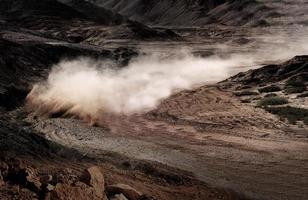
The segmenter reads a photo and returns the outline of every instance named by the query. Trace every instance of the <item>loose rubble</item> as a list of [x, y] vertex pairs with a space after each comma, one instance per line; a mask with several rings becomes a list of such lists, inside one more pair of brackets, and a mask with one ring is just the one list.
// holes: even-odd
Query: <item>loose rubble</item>
[[67, 169], [58, 172], [56, 177], [50, 174], [41, 174], [33, 167], [21, 160], [20, 159], [5, 161], [0, 161], [0, 186], [14, 194], [15, 197], [18, 196], [24, 200], [25, 193], [35, 199], [54, 200], [130, 200], [144, 200], [155, 199], [145, 195], [128, 185], [120, 183], [111, 185], [108, 185], [105, 181], [103, 174], [98, 166], [92, 166], [84, 170], [82, 174], [78, 176], [74, 171]]

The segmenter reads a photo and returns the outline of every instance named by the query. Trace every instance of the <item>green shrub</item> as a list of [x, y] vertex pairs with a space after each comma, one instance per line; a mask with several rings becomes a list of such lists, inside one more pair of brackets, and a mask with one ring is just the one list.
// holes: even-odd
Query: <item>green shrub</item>
[[251, 100], [249, 99], [245, 99], [241, 100], [241, 103], [251, 103]]
[[304, 93], [297, 96], [297, 98], [301, 98], [308, 97], [308, 92], [306, 93]]
[[238, 97], [243, 96], [248, 96], [259, 95], [259, 93], [257, 92], [246, 90], [245, 91], [235, 92], [234, 95], [236, 96], [240, 96]]
[[308, 82], [308, 72], [303, 72], [305, 73], [301, 73], [297, 75], [290, 78], [287, 82], [287, 84], [293, 84], [293, 86], [295, 82], [295, 84]]
[[301, 93], [305, 91], [306, 91], [306, 86], [304, 82], [304, 81], [293, 78], [290, 79], [286, 82], [285, 91], [287, 94], [297, 93]]
[[308, 117], [305, 117], [303, 121], [305, 125], [308, 125]]
[[296, 125], [298, 120], [296, 116], [292, 115], [290, 115], [284, 118], [282, 117], [284, 120], [286, 118], [290, 124]]
[[308, 124], [308, 109], [285, 106], [287, 107], [264, 107], [265, 110], [273, 114], [277, 115], [282, 119], [286, 119], [292, 124], [296, 124], [297, 121], [302, 121], [306, 124]]
[[246, 86], [242, 86], [241, 89], [251, 89], [252, 87], [248, 85], [244, 85]]
[[253, 98], [252, 100], [257, 101], [255, 100], [260, 100], [262, 98], [258, 96], [258, 97]]
[[305, 92], [306, 90], [306, 86], [287, 86], [285, 89], [285, 93], [289, 94], [300, 93]]
[[237, 91], [242, 90], [248, 90], [252, 88], [252, 86], [247, 85], [244, 85], [236, 87], [236, 89]]
[[263, 88], [260, 88], [259, 91], [261, 93], [267, 93], [281, 91], [281, 88], [279, 86], [275, 85], [271, 85]]
[[278, 95], [274, 93], [270, 93], [268, 94], [267, 94], [263, 97], [274, 97], [278, 96]]
[[283, 105], [288, 103], [288, 100], [286, 98], [280, 97], [276, 96], [278, 97], [266, 97], [262, 99], [258, 102], [258, 106], [262, 106], [275, 105]]

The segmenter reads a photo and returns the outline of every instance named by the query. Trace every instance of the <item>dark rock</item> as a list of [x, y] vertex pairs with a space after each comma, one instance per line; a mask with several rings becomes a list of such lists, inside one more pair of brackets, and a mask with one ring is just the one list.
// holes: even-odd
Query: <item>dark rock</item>
[[11, 110], [21, 105], [24, 101], [29, 91], [26, 87], [20, 86], [18, 87], [14, 85], [9, 85], [4, 92], [0, 93], [0, 106], [2, 106], [6, 108], [7, 110]]
[[114, 195], [114, 196], [109, 199], [111, 200], [129, 200], [122, 194], [118, 194]]
[[40, 181], [41, 183], [46, 185], [51, 182], [53, 178], [52, 175], [45, 175], [40, 177]]
[[31, 167], [27, 166], [26, 165], [26, 164], [18, 160], [16, 161], [13, 162], [15, 163], [9, 164], [9, 168], [7, 173], [7, 177], [6, 178], [9, 183], [16, 184], [29, 189], [30, 190], [34, 192], [39, 192], [41, 188], [41, 184], [42, 185], [37, 174], [36, 170]]
[[85, 38], [81, 35], [75, 34], [70, 34], [72, 35], [68, 35], [68, 39], [69, 41], [74, 43], [78, 43], [82, 42]]
[[0, 171], [0, 186], [1, 188], [4, 184], [5, 186], [5, 183], [3, 179], [2, 173]]
[[139, 200], [156, 200], [156, 198], [150, 196], [144, 195], [142, 195]]
[[154, 29], [137, 22], [133, 22], [128, 25], [128, 26], [135, 35], [136, 37], [136, 39], [148, 40], [149, 39], [175, 39], [179, 40], [181, 37], [171, 30], [169, 29]]
[[116, 184], [114, 185], [108, 185], [106, 189], [109, 195], [122, 194], [130, 200], [139, 200], [142, 195], [143, 194], [130, 186], [125, 184]]
[[36, 193], [40, 191], [42, 185], [38, 176], [37, 171], [33, 168], [29, 166], [28, 167], [26, 163], [21, 160], [17, 159], [11, 159], [6, 162], [8, 163], [2, 162], [0, 162], [0, 175], [2, 176], [3, 180], [11, 184], [19, 185], [20, 186], [28, 189]]
[[8, 171], [9, 167], [10, 166], [6, 165], [8, 164], [2, 161], [0, 161], [0, 174], [3, 180], [4, 176], [7, 176]]

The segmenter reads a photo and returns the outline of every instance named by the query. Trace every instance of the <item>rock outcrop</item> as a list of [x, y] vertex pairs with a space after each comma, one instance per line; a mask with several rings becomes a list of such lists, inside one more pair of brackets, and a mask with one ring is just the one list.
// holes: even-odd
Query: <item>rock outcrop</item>
[[46, 195], [46, 200], [71, 200], [75, 199], [92, 200], [98, 200], [103, 198], [103, 196], [101, 197], [96, 195], [96, 193], [95, 189], [88, 186], [84, 183], [80, 182], [76, 182], [74, 185], [70, 185], [61, 183], [58, 183], [52, 191]]
[[105, 185], [104, 177], [99, 168], [94, 166], [89, 168], [84, 171], [81, 177], [81, 181], [92, 187], [93, 187], [94, 190], [97, 197], [102, 198], [104, 197]]
[[298, 25], [307, 25], [307, 21], [308, 17], [307, 12], [307, 4], [300, 0], [293, 1], [245, 0], [150, 0], [124, 0], [120, 1], [116, 0], [90, 0], [95, 4], [119, 13], [133, 20], [135, 20], [145, 24], [177, 27], [181, 26], [185, 27], [196, 26], [203, 26], [209, 24], [235, 26], [262, 27], [272, 25], [284, 25], [291, 22]]
[[267, 84], [274, 83], [280, 81], [284, 81], [288, 80], [293, 77], [301, 78], [303, 82], [308, 82], [308, 56], [296, 56], [290, 60], [283, 63], [279, 65], [270, 65], [266, 66], [253, 70], [248, 70], [250, 71], [240, 73], [226, 80], [226, 82], [241, 83], [246, 85], [250, 85]]
[[145, 0], [126, 0], [122, 1], [112, 0], [92, 0], [92, 2], [98, 5], [114, 11], [119, 13], [130, 18], [130, 19], [138, 21], [142, 23], [154, 25], [169, 25], [173, 26], [180, 25], [187, 26], [196, 24], [196, 20], [207, 21], [206, 15], [208, 11], [220, 5], [224, 4], [228, 0], [190, 0], [186, 1], [182, 0], [158, 0], [160, 1], [152, 0], [151, 1]]
[[139, 200], [141, 197], [142, 195], [143, 194], [130, 186], [125, 184], [116, 184], [114, 185], [108, 185], [106, 189], [109, 195], [119, 194], [123, 194], [124, 196], [130, 200]]
[[10, 159], [8, 160], [0, 160], [0, 197], [9, 199], [13, 198], [10, 194], [24, 199], [24, 195], [31, 196], [36, 199], [53, 200], [106, 200], [110, 199], [115, 200], [147, 200], [154, 199], [143, 194], [132, 187], [124, 184], [106, 185], [104, 176], [98, 166], [93, 166], [88, 168], [80, 175], [76, 172], [68, 168], [55, 172], [54, 176], [51, 174], [41, 174], [36, 168], [32, 167], [26, 162], [19, 159]]

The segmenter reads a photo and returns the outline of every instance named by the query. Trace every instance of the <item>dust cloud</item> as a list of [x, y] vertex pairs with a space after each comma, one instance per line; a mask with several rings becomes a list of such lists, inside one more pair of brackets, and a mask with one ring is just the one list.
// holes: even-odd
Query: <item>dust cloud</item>
[[292, 38], [284, 36], [279, 37], [277, 34], [277, 37], [264, 37], [258, 40], [258, 45], [265, 48], [257, 48], [252, 52], [231, 55], [227, 58], [223, 58], [215, 56], [206, 58], [196, 57], [186, 52], [179, 52], [176, 56], [166, 57], [159, 55], [140, 56], [130, 62], [128, 66], [120, 68], [115, 67], [116, 64], [111, 61], [101, 60], [94, 60], [87, 58], [80, 58], [73, 60], [68, 60], [62, 61], [53, 67], [47, 80], [35, 85], [27, 98], [27, 105], [36, 112], [49, 115], [54, 113], [82, 118], [88, 121], [94, 121], [104, 114], [108, 113], [128, 115], [146, 112], [156, 107], [163, 99], [167, 98], [175, 92], [195, 87], [200, 85], [214, 83], [222, 80], [237, 72], [244, 70], [244, 67], [252, 68], [262, 64], [263, 61], [271, 60], [288, 59], [296, 55], [308, 52], [307, 37], [296, 37]]
[[187, 55], [183, 55], [177, 58], [163, 59], [159, 56], [152, 55], [137, 58], [124, 68], [114, 69], [114, 64], [109, 61], [95, 61], [88, 58], [81, 58], [70, 61], [63, 61], [53, 67], [46, 82], [35, 84], [27, 99], [30, 106], [35, 108], [36, 111], [43, 113], [56, 113], [61, 112], [67, 115], [76, 115], [82, 118], [96, 118], [103, 113], [109, 113], [130, 115], [136, 113], [145, 112], [154, 108], [159, 104], [161, 100], [168, 97], [174, 92], [191, 88], [198, 85], [208, 83], [213, 83], [227, 78], [229, 69], [240, 64], [236, 59], [223, 60], [216, 58], [212, 58], [204, 59]]

